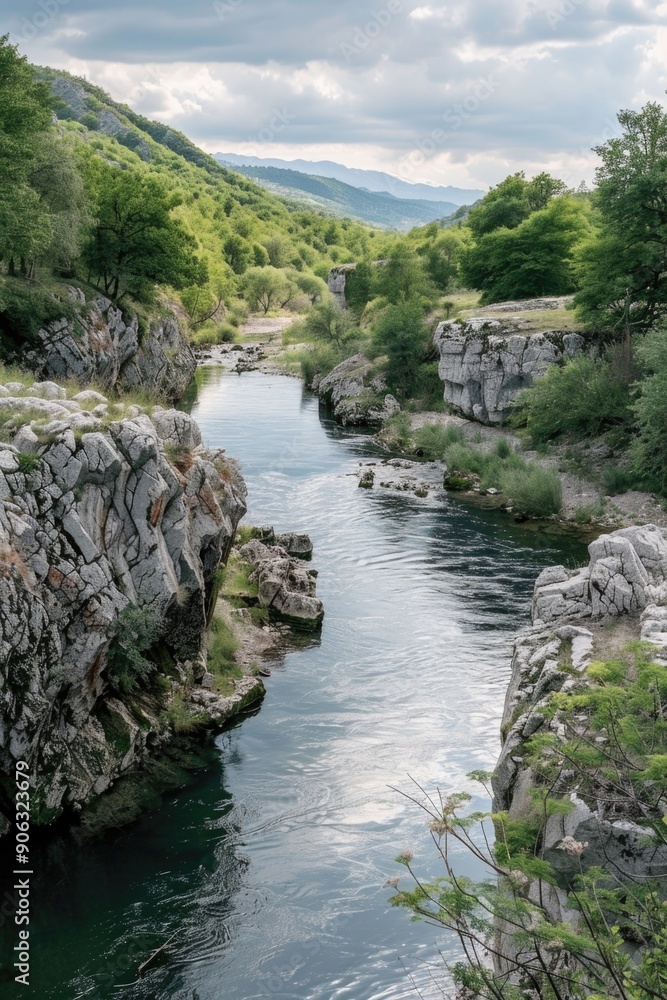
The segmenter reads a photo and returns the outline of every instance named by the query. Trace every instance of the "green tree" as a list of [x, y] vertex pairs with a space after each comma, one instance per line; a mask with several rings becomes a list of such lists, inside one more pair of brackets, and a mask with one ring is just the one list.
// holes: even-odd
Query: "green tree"
[[649, 332], [638, 346], [637, 352], [646, 377], [638, 385], [639, 392], [635, 407], [635, 412], [639, 434], [634, 446], [635, 471], [653, 488], [659, 491], [663, 496], [667, 496], [667, 327], [663, 324]]
[[333, 344], [339, 347], [354, 334], [359, 331], [348, 312], [341, 308], [330, 298], [320, 303], [310, 310], [304, 322], [305, 332], [310, 336], [322, 341]]
[[155, 283], [170, 285], [177, 289], [207, 281], [206, 269], [195, 253], [196, 241], [170, 213], [183, 201], [179, 192], [169, 193], [157, 179], [137, 171], [125, 171], [105, 163], [99, 158], [90, 158], [87, 164], [88, 187], [92, 197], [94, 221], [90, 238], [84, 249], [84, 260], [90, 272], [102, 281], [105, 293], [115, 298], [127, 293], [143, 298], [149, 297]]
[[244, 295], [252, 310], [262, 310], [265, 316], [271, 308], [280, 307], [286, 307], [298, 292], [296, 285], [288, 279], [285, 271], [271, 266], [250, 268], [244, 275], [242, 284]]
[[517, 227], [534, 212], [545, 209], [552, 198], [563, 194], [566, 188], [562, 182], [543, 172], [531, 181], [527, 181], [522, 171], [508, 177], [486, 195], [469, 213], [467, 223], [476, 239], [501, 228], [513, 229]]
[[597, 174], [598, 190], [594, 199], [599, 221], [598, 234], [584, 244], [578, 257], [577, 272], [581, 288], [576, 299], [581, 318], [591, 327], [623, 331], [647, 328], [667, 312], [667, 123], [667, 114], [659, 104], [651, 102], [640, 111], [622, 111], [618, 117], [622, 130], [621, 135], [594, 149], [602, 161]]
[[355, 268], [346, 274], [345, 297], [347, 304], [357, 316], [361, 316], [367, 304], [373, 296], [374, 280], [376, 276], [372, 264], [368, 261], [360, 261]]
[[461, 276], [466, 285], [483, 293], [482, 301], [486, 303], [543, 296], [568, 294], [576, 289], [573, 262], [574, 249], [589, 231], [588, 209], [586, 203], [569, 197], [560, 197], [551, 201], [545, 209], [533, 213], [514, 229], [502, 228], [484, 235], [475, 246], [463, 253], [461, 263]]
[[245, 239], [236, 233], [231, 233], [223, 243], [223, 253], [225, 259], [235, 273], [239, 275], [243, 275], [254, 259], [253, 248], [249, 245]]
[[434, 295], [434, 288], [426, 272], [422, 259], [404, 242], [400, 242], [392, 250], [386, 263], [379, 266], [377, 278], [377, 291], [392, 304], [396, 304], [413, 299], [432, 299]]
[[404, 398], [408, 396], [415, 385], [419, 381], [420, 369], [425, 360], [428, 346], [429, 335], [424, 322], [424, 311], [421, 304], [414, 299], [400, 302], [387, 308], [382, 314], [373, 327], [373, 337], [376, 349], [387, 356], [387, 382], [392, 391], [398, 396]]
[[47, 207], [30, 183], [30, 178], [43, 148], [44, 139], [51, 126], [51, 98], [49, 88], [44, 84], [35, 82], [33, 69], [10, 43], [6, 35], [0, 38], [0, 255], [8, 262], [10, 273], [15, 272], [15, 258], [22, 258], [24, 272], [27, 264], [48, 248], [54, 232]]

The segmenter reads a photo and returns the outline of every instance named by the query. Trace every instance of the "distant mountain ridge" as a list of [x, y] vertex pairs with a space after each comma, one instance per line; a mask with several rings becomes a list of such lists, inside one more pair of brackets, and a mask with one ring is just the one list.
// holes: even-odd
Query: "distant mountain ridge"
[[486, 191], [463, 189], [451, 186], [439, 186], [405, 181], [390, 174], [379, 171], [350, 168], [332, 161], [310, 161], [299, 159], [291, 161], [268, 157], [264, 158], [228, 153], [216, 153], [214, 158], [235, 166], [276, 167], [310, 175], [335, 179], [351, 186], [371, 191], [391, 194], [398, 198], [412, 200], [440, 201], [454, 204], [456, 207], [472, 204], [484, 195]]
[[407, 231], [415, 227], [441, 220], [458, 210], [453, 202], [402, 199], [386, 192], [374, 192], [347, 184], [332, 178], [328, 178], [276, 167], [234, 165], [219, 158], [218, 162], [251, 178], [275, 194], [306, 205], [311, 208], [320, 209], [338, 216], [350, 216], [360, 221], [385, 228]]

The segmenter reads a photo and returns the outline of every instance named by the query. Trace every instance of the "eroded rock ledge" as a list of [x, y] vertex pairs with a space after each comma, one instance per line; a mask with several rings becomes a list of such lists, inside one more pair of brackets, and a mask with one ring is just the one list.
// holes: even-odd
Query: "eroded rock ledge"
[[[175, 697], [189, 696], [203, 670], [201, 652], [218, 567], [226, 558], [245, 507], [245, 486], [234, 464], [222, 453], [205, 451], [197, 424], [183, 413], [155, 407], [150, 414], [139, 407], [110, 404], [100, 395], [87, 390], [69, 399], [58, 384], [47, 382], [28, 386], [14, 383], [0, 387], [0, 656], [0, 774], [11, 775], [15, 760], [27, 760], [34, 778], [33, 819], [42, 824], [92, 801], [171, 736], [163, 711]], [[109, 653], [127, 608], [135, 608], [159, 624], [160, 637], [151, 651], [163, 686], [159, 698], [140, 691], [125, 694], [110, 674]], [[238, 697], [245, 704], [253, 693], [244, 687]], [[254, 696], [261, 694], [261, 682], [255, 681]]]

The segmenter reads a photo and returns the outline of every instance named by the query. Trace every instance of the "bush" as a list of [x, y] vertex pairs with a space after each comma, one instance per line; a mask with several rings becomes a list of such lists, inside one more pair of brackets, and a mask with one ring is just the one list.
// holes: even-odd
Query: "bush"
[[323, 377], [328, 374], [344, 359], [345, 353], [328, 344], [320, 346], [310, 351], [304, 351], [298, 355], [303, 378], [307, 385], [311, 386], [316, 375]]
[[389, 418], [384, 424], [380, 435], [383, 443], [390, 448], [406, 451], [411, 447], [412, 441], [412, 434], [410, 421], [406, 414], [401, 412]]
[[615, 496], [627, 492], [636, 483], [636, 478], [630, 470], [622, 469], [608, 464], [603, 470], [602, 475], [603, 484], [605, 492], [608, 496]]
[[629, 387], [615, 376], [608, 360], [595, 360], [584, 354], [562, 366], [551, 366], [544, 377], [532, 387], [522, 392], [518, 400], [516, 422], [526, 424], [534, 443], [545, 443], [566, 434], [579, 438], [595, 436], [615, 426], [628, 424], [631, 419], [631, 400]]
[[153, 611], [129, 605], [119, 614], [115, 628], [115, 635], [108, 652], [107, 658], [108, 678], [113, 687], [121, 693], [130, 693], [139, 687], [145, 686], [150, 677], [156, 670], [156, 665], [142, 655], [151, 649], [163, 633], [164, 623]]
[[418, 383], [428, 344], [428, 333], [424, 321], [424, 309], [418, 301], [411, 300], [389, 306], [375, 323], [373, 330], [374, 343], [379, 352], [386, 355], [388, 359], [386, 374], [388, 387], [398, 398], [405, 398], [414, 394], [415, 387]]
[[41, 459], [38, 455], [31, 453], [20, 453], [17, 458], [18, 462], [19, 472], [26, 474], [30, 474], [41, 466]]
[[558, 476], [554, 471], [526, 465], [522, 468], [508, 468], [503, 470], [500, 481], [502, 491], [507, 495], [521, 512], [533, 517], [547, 517], [560, 513], [562, 506], [562, 487]]
[[644, 364], [647, 375], [640, 385], [640, 394], [634, 407], [639, 431], [638, 439], [634, 444], [634, 465], [637, 475], [643, 478], [646, 483], [663, 495], [667, 495], [667, 328], [661, 327], [649, 332], [638, 350], [639, 359]]
[[426, 424], [415, 432], [414, 437], [415, 448], [423, 453], [425, 457], [433, 459], [442, 459], [449, 448], [455, 444], [463, 444], [464, 438], [462, 430], [457, 426], [444, 427], [438, 424]]

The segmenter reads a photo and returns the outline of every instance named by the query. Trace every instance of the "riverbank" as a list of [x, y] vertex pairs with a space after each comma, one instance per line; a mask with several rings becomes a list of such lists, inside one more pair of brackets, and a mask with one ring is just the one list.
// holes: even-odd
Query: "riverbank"
[[[594, 534], [634, 525], [651, 524], [667, 526], [667, 510], [663, 501], [652, 494], [634, 490], [610, 496], [601, 484], [603, 464], [610, 459], [611, 451], [603, 441], [555, 448], [546, 456], [526, 447], [524, 440], [505, 427], [491, 427], [452, 413], [425, 410], [417, 412], [404, 411], [413, 433], [426, 425], [460, 429], [466, 441], [483, 452], [491, 451], [500, 439], [506, 439], [523, 459], [558, 475], [562, 492], [562, 511], [553, 519], [567, 530], [582, 530], [582, 536], [589, 540]], [[210, 348], [199, 356], [199, 364], [220, 366], [235, 372], [258, 371], [268, 374], [277, 372], [293, 377], [300, 377], [297, 366], [289, 359], [309, 346], [302, 344], [282, 344], [280, 334], [295, 321], [290, 317], [268, 319], [257, 316], [244, 330], [244, 341], [239, 345]], [[386, 464], [394, 471], [383, 477], [376, 477], [376, 484], [391, 489], [422, 491], [437, 489], [435, 479], [446, 470], [440, 461], [426, 471], [429, 462], [415, 461], [413, 452], [401, 448], [395, 440], [389, 441], [375, 426], [376, 440], [391, 457]], [[508, 506], [505, 499], [496, 495], [483, 495], [476, 489], [457, 493], [463, 500], [495, 509], [503, 509]], [[595, 479], [581, 474], [583, 466], [600, 471]], [[356, 387], [349, 388], [354, 377], [342, 376], [348, 391], [357, 392]], [[403, 462], [404, 475], [396, 474], [398, 460]], [[498, 313], [498, 309], [489, 307], [485, 312]]]

